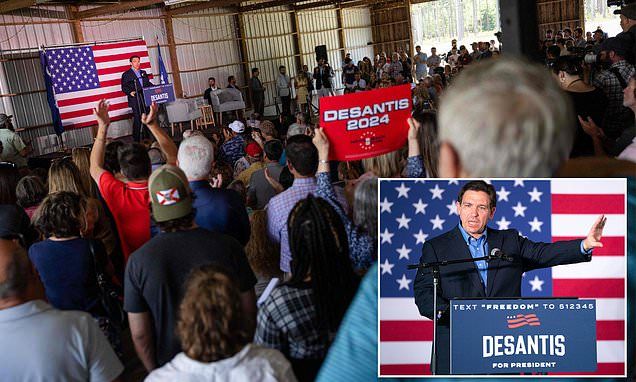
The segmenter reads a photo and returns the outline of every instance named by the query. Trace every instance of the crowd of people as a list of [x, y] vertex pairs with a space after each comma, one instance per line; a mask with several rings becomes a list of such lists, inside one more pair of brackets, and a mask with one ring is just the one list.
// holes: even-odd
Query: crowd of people
[[[75, 148], [70, 156], [54, 160], [46, 170], [27, 167], [27, 151], [12, 130], [10, 116], [0, 115], [0, 286], [0, 349], [0, 375], [8, 380], [39, 380], [55, 374], [62, 380], [198, 380], [321, 381], [374, 379], [377, 371], [377, 339], [378, 177], [545, 177], [607, 171], [596, 176], [634, 174], [636, 143], [631, 143], [636, 107], [636, 75], [626, 58], [634, 47], [621, 36], [601, 42], [599, 61], [612, 64], [588, 76], [580, 56], [557, 57], [550, 69], [514, 58], [489, 59], [500, 54], [490, 42], [472, 44], [472, 53], [455, 41], [450, 52], [439, 57], [434, 47], [427, 56], [418, 45], [412, 58], [403, 50], [354, 63], [346, 56], [342, 64], [343, 83], [349, 93], [419, 81], [413, 88], [414, 107], [403, 149], [355, 162], [331, 162], [329, 135], [305, 115], [312, 96], [333, 96], [333, 69], [322, 59], [311, 74], [306, 65], [295, 78], [296, 94], [305, 98], [291, 120], [291, 108], [284, 104], [278, 121], [263, 119], [263, 88], [257, 67], [249, 84], [255, 113], [247, 120], [236, 120], [207, 132], [187, 131], [178, 145], [158, 124], [156, 104], [140, 119], [153, 138], [142, 144], [107, 139], [110, 122], [108, 102], [100, 101], [93, 110], [98, 126], [93, 148]], [[281, 65], [276, 85], [281, 99], [291, 105], [291, 81]], [[216, 91], [216, 79], [210, 78], [209, 91]], [[588, 156], [584, 163], [570, 158]]]
[[[420, 45], [416, 46], [416, 54], [410, 57], [407, 50], [399, 47], [392, 53], [380, 52], [372, 59], [364, 57], [356, 63], [350, 53], [346, 53], [340, 66], [342, 89], [343, 94], [355, 93], [405, 84], [416, 84], [420, 87], [413, 92], [418, 104], [423, 104], [426, 99], [431, 109], [442, 91], [461, 70], [472, 63], [499, 56], [500, 52], [495, 41], [471, 43], [471, 52], [464, 45], [458, 46], [454, 38], [451, 42], [451, 50], [441, 55], [437, 55], [437, 48], [432, 46], [430, 56], [423, 52]], [[338, 94], [334, 81], [336, 72], [326, 59], [321, 57], [311, 73], [307, 65], [302, 65], [295, 76], [289, 76], [286, 66], [280, 66], [275, 81], [275, 102], [279, 115], [290, 116], [293, 109], [309, 116], [312, 103], [316, 99]], [[259, 78], [261, 74], [260, 68], [251, 68], [251, 76], [247, 83], [247, 90], [254, 113], [264, 115], [266, 87]], [[208, 86], [204, 92], [204, 99], [211, 105], [210, 93], [220, 90], [214, 77], [209, 77]], [[227, 88], [237, 89], [234, 76], [229, 76]]]
[[614, 37], [609, 37], [599, 28], [583, 37], [583, 29], [578, 27], [572, 32], [569, 28], [555, 32], [548, 29], [541, 47], [547, 66], [552, 72], [562, 89], [569, 97], [574, 107], [577, 119], [574, 143], [571, 153], [572, 157], [602, 156], [609, 155], [632, 161], [636, 160], [636, 127], [634, 123], [636, 72], [636, 5], [622, 7], [620, 11], [623, 31]]

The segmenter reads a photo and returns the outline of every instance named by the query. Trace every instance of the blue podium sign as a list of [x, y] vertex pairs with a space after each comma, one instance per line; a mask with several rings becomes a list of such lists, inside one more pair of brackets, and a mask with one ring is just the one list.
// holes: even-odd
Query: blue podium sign
[[511, 374], [529, 372], [586, 372], [595, 371], [597, 367], [596, 334], [596, 300], [560, 299], [513, 299], [501, 300], [457, 299], [450, 302], [450, 351], [451, 357], [450, 370], [451, 374]]
[[164, 84], [162, 85], [151, 86], [143, 88], [144, 99], [145, 105], [150, 106], [154, 101], [158, 104], [170, 102], [175, 102], [175, 95], [174, 88], [173, 84]]

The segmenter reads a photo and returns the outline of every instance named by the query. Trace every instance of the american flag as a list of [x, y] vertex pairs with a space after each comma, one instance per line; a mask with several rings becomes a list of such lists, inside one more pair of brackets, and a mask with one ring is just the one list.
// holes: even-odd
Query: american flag
[[528, 315], [521, 314], [517, 314], [517, 315], [507, 319], [508, 328], [513, 329], [525, 326], [527, 325], [532, 326], [540, 326], [540, 321], [536, 314], [526, 314]]
[[109, 113], [112, 121], [127, 119], [133, 114], [127, 103], [127, 97], [121, 90], [121, 74], [130, 68], [129, 56], [138, 55], [141, 59], [141, 69], [151, 69], [147, 47], [144, 40], [132, 40], [91, 45], [62, 47], [46, 49], [44, 53], [46, 55], [47, 71], [50, 76], [56, 103], [60, 113], [63, 126], [65, 130], [75, 129], [95, 125], [96, 121], [92, 114], [92, 110], [100, 99], [107, 99], [110, 103]]
[[[527, 297], [572, 296], [597, 299], [597, 340], [598, 366], [597, 375], [623, 375], [626, 371], [626, 328], [625, 324], [626, 272], [626, 179], [554, 179], [549, 180], [495, 180], [491, 181], [497, 192], [497, 207], [495, 216], [488, 226], [497, 229], [515, 229], [533, 241], [551, 242], [585, 237], [599, 214], [605, 214], [607, 218], [602, 240], [604, 248], [594, 249], [592, 262], [542, 269], [524, 274], [522, 282], [522, 295]], [[430, 374], [430, 357], [432, 341], [432, 321], [420, 316], [413, 297], [413, 285], [415, 271], [406, 269], [407, 264], [418, 264], [424, 242], [456, 227], [459, 222], [455, 204], [459, 190], [466, 181], [456, 180], [383, 180], [380, 185], [380, 370], [380, 375], [419, 375]]]

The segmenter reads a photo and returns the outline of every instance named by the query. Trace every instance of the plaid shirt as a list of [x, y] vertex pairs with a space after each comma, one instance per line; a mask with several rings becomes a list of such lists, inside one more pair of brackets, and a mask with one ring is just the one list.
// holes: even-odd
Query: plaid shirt
[[316, 308], [312, 300], [313, 293], [309, 285], [305, 287], [294, 287], [283, 285], [274, 289], [258, 312], [254, 343], [279, 350], [288, 358], [299, 359], [310, 359], [323, 358], [326, 354], [329, 346], [335, 336], [335, 332], [318, 329]]
[[[317, 193], [317, 182], [315, 177], [295, 179], [292, 186], [288, 189], [270, 200], [267, 210], [268, 220], [268, 229], [270, 238], [281, 245], [281, 250], [280, 269], [284, 272], [290, 272], [290, 267], [291, 255], [289, 247], [287, 222], [290, 212], [298, 201], [305, 199], [308, 195]], [[349, 208], [343, 194], [341, 192], [336, 195], [339, 203], [342, 205], [345, 211]]]
[[[623, 106], [623, 89], [616, 75], [608, 70], [604, 70], [593, 80], [593, 85], [602, 89], [608, 99], [608, 104], [605, 113], [603, 125], [603, 130], [608, 137], [613, 139], [617, 138], [628, 125], [628, 123], [633, 122], [631, 114], [629, 109]], [[634, 66], [623, 60], [612, 65], [611, 68], [617, 68], [627, 84], [635, 71]]]

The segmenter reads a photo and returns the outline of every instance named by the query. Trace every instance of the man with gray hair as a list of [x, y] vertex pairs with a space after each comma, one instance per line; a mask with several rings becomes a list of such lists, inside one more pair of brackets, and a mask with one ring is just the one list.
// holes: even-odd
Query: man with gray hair
[[245, 205], [239, 194], [234, 191], [211, 187], [209, 178], [214, 159], [214, 145], [204, 136], [195, 135], [183, 140], [179, 148], [177, 158], [177, 165], [183, 170], [187, 177], [191, 188], [196, 197], [192, 205], [196, 210], [195, 221], [197, 225], [210, 231], [222, 233], [232, 236], [244, 246], [249, 241], [250, 233], [250, 225]]
[[11, 381], [24, 381], [53, 379], [68, 381], [113, 381], [123, 372], [123, 367], [93, 318], [87, 313], [75, 311], [62, 311], [53, 308], [42, 300], [41, 288], [37, 287], [36, 277], [33, 273], [25, 250], [12, 240], [0, 239], [0, 350], [0, 375], [2, 380]]
[[440, 151], [439, 158], [440, 177], [506, 177], [513, 175], [520, 177], [551, 177], [568, 157], [573, 143], [575, 121], [572, 105], [549, 73], [539, 66], [517, 59], [503, 58], [467, 68], [456, 82], [447, 91], [440, 105], [439, 120]]

